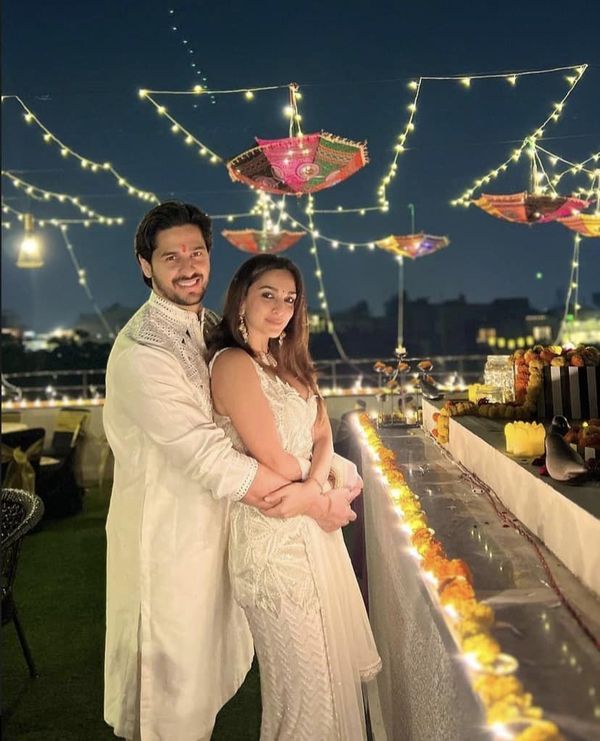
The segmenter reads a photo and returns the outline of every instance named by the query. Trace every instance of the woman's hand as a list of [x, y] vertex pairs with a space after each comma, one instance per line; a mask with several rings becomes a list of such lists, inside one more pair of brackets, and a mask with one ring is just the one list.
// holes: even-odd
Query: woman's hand
[[320, 487], [312, 480], [302, 483], [293, 483], [280, 489], [265, 499], [274, 503], [270, 510], [263, 510], [263, 514], [269, 517], [287, 518], [302, 515], [307, 515], [316, 521], [323, 530], [330, 532], [346, 525], [357, 518], [349, 505], [361, 490], [356, 487], [352, 490], [346, 487], [331, 490], [324, 495], [320, 493]]

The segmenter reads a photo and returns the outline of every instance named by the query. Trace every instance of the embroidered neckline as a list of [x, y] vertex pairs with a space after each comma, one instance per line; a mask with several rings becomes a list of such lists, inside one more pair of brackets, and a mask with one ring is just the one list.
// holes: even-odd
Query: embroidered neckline
[[256, 365], [270, 380], [274, 380], [299, 397], [303, 401], [306, 403], [309, 403], [311, 399], [316, 398], [317, 395], [313, 393], [309, 393], [308, 397], [306, 398], [290, 383], [281, 377], [277, 374], [271, 375], [253, 358], [252, 358]]
[[148, 300], [149, 305], [173, 321], [185, 327], [194, 326], [199, 322], [201, 331], [203, 334], [205, 313], [203, 306], [198, 313], [186, 310], [182, 308], [152, 291]]

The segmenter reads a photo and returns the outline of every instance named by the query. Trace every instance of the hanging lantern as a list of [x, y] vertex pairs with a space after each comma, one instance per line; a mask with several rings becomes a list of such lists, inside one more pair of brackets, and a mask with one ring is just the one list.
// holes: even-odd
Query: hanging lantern
[[24, 238], [20, 245], [17, 263], [18, 268], [30, 269], [41, 268], [44, 264], [40, 242], [34, 231], [34, 220], [32, 214], [26, 213], [24, 216]]

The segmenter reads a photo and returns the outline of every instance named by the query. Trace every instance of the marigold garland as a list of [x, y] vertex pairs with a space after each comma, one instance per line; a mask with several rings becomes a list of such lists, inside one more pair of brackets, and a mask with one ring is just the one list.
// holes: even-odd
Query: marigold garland
[[514, 675], [500, 676], [490, 673], [501, 654], [501, 647], [490, 634], [495, 618], [492, 608], [478, 601], [472, 585], [472, 575], [467, 563], [461, 559], [448, 559], [442, 544], [429, 526], [418, 497], [410, 488], [398, 467], [395, 454], [384, 446], [368, 414], [360, 414], [359, 421], [367, 442], [377, 459], [376, 467], [385, 478], [392, 501], [410, 533], [409, 538], [420, 560], [420, 565], [435, 584], [440, 604], [445, 607], [449, 624], [464, 653], [475, 660], [473, 687], [485, 708], [489, 723], [523, 723], [526, 727], [514, 737], [519, 741], [562, 741], [561, 733], [555, 724], [542, 719], [542, 710], [534, 705], [531, 694], [525, 691], [520, 681]]

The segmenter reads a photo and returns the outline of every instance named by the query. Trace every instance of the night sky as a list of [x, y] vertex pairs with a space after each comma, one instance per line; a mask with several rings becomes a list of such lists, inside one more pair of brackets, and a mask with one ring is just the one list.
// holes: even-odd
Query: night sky
[[[595, 0], [569, 5], [562, 2], [354, 2], [197, 2], [118, 1], [22, 2], [4, 2], [3, 47], [3, 94], [17, 94], [53, 133], [86, 158], [110, 162], [138, 188], [193, 202], [211, 214], [248, 211], [256, 199], [245, 186], [231, 182], [225, 169], [202, 160], [137, 93], [139, 88], [182, 90], [202, 82], [217, 90], [299, 82], [304, 132], [323, 130], [368, 143], [371, 163], [346, 182], [317, 195], [316, 208], [376, 205], [376, 190], [392, 156], [396, 137], [404, 127], [412, 94], [406, 83], [423, 75], [468, 75], [511, 72], [588, 63], [590, 67], [568, 100], [559, 123], [547, 126], [543, 146], [577, 163], [600, 149], [600, 6]], [[409, 296], [441, 301], [463, 294], [471, 301], [488, 301], [498, 297], [527, 296], [541, 310], [563, 301], [569, 276], [574, 233], [555, 223], [530, 227], [502, 222], [474, 208], [452, 208], [448, 202], [499, 163], [544, 119], [569, 88], [563, 72], [521, 78], [514, 88], [503, 79], [474, 81], [469, 89], [456, 82], [424, 82], [408, 150], [398, 160], [398, 175], [389, 188], [390, 212], [315, 217], [318, 230], [335, 239], [365, 241], [410, 231], [409, 203], [414, 205], [417, 229], [451, 237], [447, 250], [406, 265], [406, 286]], [[15, 100], [2, 103], [3, 167], [42, 187], [75, 195], [99, 212], [126, 218], [123, 227], [72, 227], [69, 234], [99, 305], [138, 306], [148, 295], [132, 255], [134, 227], [150, 205], [129, 196], [106, 174], [92, 174], [43, 141], [38, 127], [27, 125]], [[2, 304], [38, 332], [73, 323], [80, 313], [91, 311], [59, 235], [51, 227], [43, 231], [46, 264], [42, 270], [21, 271], [14, 267], [21, 230], [12, 217], [12, 229], [2, 233]], [[225, 159], [251, 146], [254, 138], [287, 136], [288, 123], [282, 113], [288, 91], [261, 92], [249, 103], [242, 95], [159, 98], [176, 118]], [[393, 257], [383, 252], [336, 250], [319, 241], [326, 291], [334, 313], [365, 298], [376, 315], [398, 288]], [[245, 257], [218, 234], [230, 224], [216, 221], [212, 273], [206, 304], [219, 310], [229, 277]], [[581, 303], [585, 304], [600, 287], [600, 239], [581, 242]], [[524, 158], [485, 190], [507, 194], [528, 188], [528, 159]], [[319, 306], [308, 237], [287, 253], [304, 270], [313, 307]], [[65, 204], [29, 203], [36, 217], [79, 218], [78, 212]], [[5, 202], [25, 212], [28, 199], [2, 178]], [[560, 187], [566, 192], [588, 183], [587, 178], [564, 177]], [[259, 219], [245, 219], [232, 228], [259, 226]], [[304, 216], [292, 203], [289, 212]]]

